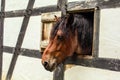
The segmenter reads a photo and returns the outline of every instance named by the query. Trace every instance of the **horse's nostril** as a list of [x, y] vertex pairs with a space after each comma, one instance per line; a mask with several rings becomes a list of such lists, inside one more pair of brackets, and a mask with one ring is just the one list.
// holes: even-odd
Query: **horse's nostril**
[[45, 68], [46, 67], [48, 66], [48, 62], [45, 61], [43, 64]]

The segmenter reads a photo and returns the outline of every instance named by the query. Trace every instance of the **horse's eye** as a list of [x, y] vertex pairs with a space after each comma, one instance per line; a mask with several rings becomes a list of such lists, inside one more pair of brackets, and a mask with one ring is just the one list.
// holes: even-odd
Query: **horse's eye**
[[63, 36], [59, 35], [57, 37], [58, 40], [62, 41], [64, 39]]

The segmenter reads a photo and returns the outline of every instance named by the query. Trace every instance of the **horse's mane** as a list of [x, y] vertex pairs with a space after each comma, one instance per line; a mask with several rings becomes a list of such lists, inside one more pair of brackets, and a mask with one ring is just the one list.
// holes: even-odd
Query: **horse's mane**
[[93, 16], [86, 14], [75, 14], [74, 17], [74, 21], [72, 25], [74, 27], [75, 26], [77, 28], [78, 32], [78, 40], [80, 45], [81, 43], [81, 45], [83, 49], [88, 47], [92, 47], [92, 43], [93, 33], [93, 18], [92, 20]]
[[92, 49], [92, 45], [93, 31], [93, 17], [92, 15], [94, 14], [90, 13], [88, 14], [86, 13], [78, 13], [74, 14], [70, 14], [66, 17], [61, 18], [61, 20], [57, 22], [53, 28], [52, 29], [51, 34], [51, 38], [55, 38], [54, 37], [56, 34], [59, 28], [61, 28], [64, 33], [68, 35], [67, 33], [69, 32], [66, 30], [70, 29], [74, 35], [76, 29], [77, 29], [78, 35], [78, 40], [79, 44], [82, 48], [83, 49], [85, 50], [86, 48], [89, 49], [89, 53], [91, 53]]

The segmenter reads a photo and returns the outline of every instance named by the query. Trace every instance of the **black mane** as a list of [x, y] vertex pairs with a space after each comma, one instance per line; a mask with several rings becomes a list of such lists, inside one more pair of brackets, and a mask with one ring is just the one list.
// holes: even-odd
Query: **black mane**
[[78, 41], [80, 46], [81, 44], [82, 49], [84, 49], [85, 51], [86, 48], [89, 49], [89, 53], [87, 54], [91, 53], [92, 49], [92, 45], [93, 33], [93, 13], [91, 12], [92, 13], [87, 14], [89, 13], [83, 13], [71, 14], [70, 13], [68, 17], [63, 17], [60, 21], [56, 23], [54, 27], [53, 26], [51, 33], [51, 37], [49, 38], [54, 38], [54, 37], [56, 34], [59, 28], [61, 28], [64, 33], [68, 35], [69, 34], [67, 30], [68, 30], [68, 29], [72, 31], [72, 32], [74, 35], [76, 28], [78, 32]]

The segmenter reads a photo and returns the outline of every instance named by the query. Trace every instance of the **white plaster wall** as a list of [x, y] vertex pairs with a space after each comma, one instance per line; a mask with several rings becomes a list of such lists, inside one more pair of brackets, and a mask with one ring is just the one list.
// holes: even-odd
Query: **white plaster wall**
[[[73, 2], [73, 1], [87, 1], [87, 0], [68, 0], [68, 2]], [[88, 1], [89, 1], [89, 0]]]
[[[100, 26], [100, 38], [99, 53], [99, 57], [116, 58], [120, 58], [120, 48], [119, 44], [120, 38], [119, 33], [120, 35], [120, 29], [119, 25], [120, 21], [120, 15], [119, 17], [120, 9], [118, 8], [114, 9], [105, 9], [101, 11]], [[22, 56], [19, 56], [15, 68], [13, 75], [13, 80], [52, 80], [53, 73], [47, 72], [43, 67], [41, 64], [41, 60], [39, 59]], [[65, 80], [120, 80], [120, 72], [105, 70], [93, 68], [84, 67], [80, 66], [75, 66], [77, 67], [74, 67], [65, 71]], [[28, 26], [22, 48], [34, 49], [39, 50], [41, 25], [40, 19], [41, 21], [41, 16], [34, 16], [36, 17], [31, 17]], [[5, 19], [4, 40], [4, 45], [6, 46], [10, 46], [14, 47], [16, 43], [17, 39], [20, 29], [22, 23], [23, 17], [16, 17], [14, 18], [7, 18]], [[22, 9], [25, 9], [27, 6], [28, 0], [23, 1], [19, 0], [6, 0], [6, 11]], [[12, 54], [6, 53], [4, 53], [3, 58], [3, 76], [5, 76], [8, 70], [10, 62], [12, 58]], [[36, 0], [34, 7], [38, 7], [50, 5], [53, 5], [57, 3], [56, 0]], [[81, 0], [68, 0], [68, 2], [75, 1], [83, 1]], [[20, 4], [19, 6], [17, 5]], [[114, 53], [116, 54], [113, 54]]]
[[27, 7], [27, 5], [29, 0], [23, 0], [25, 1], [21, 0], [6, 0], [5, 3], [6, 3], [5, 6], [5, 11], [17, 10], [22, 9], [26, 9]]
[[99, 46], [99, 57], [109, 58], [113, 58], [120, 59], [120, 8], [114, 8], [112, 9], [105, 9], [101, 10], [100, 17], [100, 32], [99, 43], [100, 41]]
[[40, 42], [41, 38], [40, 40], [41, 36], [40, 38], [41, 34], [41, 27], [42, 29], [41, 24], [41, 16], [34, 16], [30, 17], [30, 18], [27, 29], [24, 40], [22, 46], [22, 48], [32, 49], [39, 50], [40, 48]]
[[[23, 56], [19, 56], [17, 62], [13, 73], [12, 80], [52, 80], [53, 76], [53, 73], [51, 72], [46, 71], [43, 67], [41, 63], [41, 60], [36, 58], [32, 58]], [[4, 80], [8, 70], [9, 66], [12, 56], [12, 54], [6, 53], [4, 53], [3, 58], [3, 80]]]
[[0, 1], [0, 12], [1, 10], [1, 0]]
[[57, 0], [35, 0], [34, 9], [36, 7], [40, 7], [52, 5], [56, 5], [57, 4]]
[[18, 35], [20, 31], [21, 26], [23, 19], [23, 17], [18, 17], [14, 18], [5, 18], [4, 25], [4, 45], [7, 46], [15, 47], [18, 36]]
[[[17, 0], [6, 0], [5, 12], [6, 11], [17, 10], [22, 9], [26, 9], [27, 7], [27, 5], [29, 0], [23, 0], [25, 1]], [[51, 5], [56, 5], [57, 4], [57, 0], [35, 0], [35, 2], [33, 8], [46, 6]], [[84, 0], [68, 0], [68, 2], [77, 1], [86, 1]], [[19, 7], [18, 5], [19, 3]]]
[[120, 72], [112, 71], [101, 69], [87, 67], [79, 66], [75, 66], [71, 68], [66, 70], [65, 72], [65, 76], [64, 79], [67, 80], [120, 80]]
[[[43, 67], [41, 63], [41, 59], [39, 59], [23, 56], [19, 56], [14, 70], [12, 79], [15, 80], [52, 80], [53, 74], [53, 73], [46, 71]], [[29, 21], [26, 33], [23, 41], [22, 48], [32, 49], [35, 50], [39, 50], [40, 48], [40, 39], [41, 33], [40, 35], [41, 29], [41, 16], [32, 16]], [[4, 32], [4, 46], [6, 46], [15, 47], [19, 32], [20, 32], [21, 25], [23, 20], [23, 17], [15, 17], [13, 18], [6, 18], [5, 21], [4, 27], [5, 25]], [[4, 53], [3, 58], [3, 78], [5, 78], [6, 74], [7, 74], [8, 70], [13, 54], [8, 53]]]
[[[35, 16], [30, 18], [26, 32], [22, 46], [22, 48], [35, 49], [39, 50], [40, 48], [40, 40], [41, 36], [40, 38], [41, 33], [40, 35], [41, 27], [41, 16]], [[10, 46], [14, 47], [16, 44], [17, 39], [20, 31], [23, 20], [23, 17], [18, 17], [14, 18], [5, 18], [4, 31], [4, 45], [6, 46]]]

